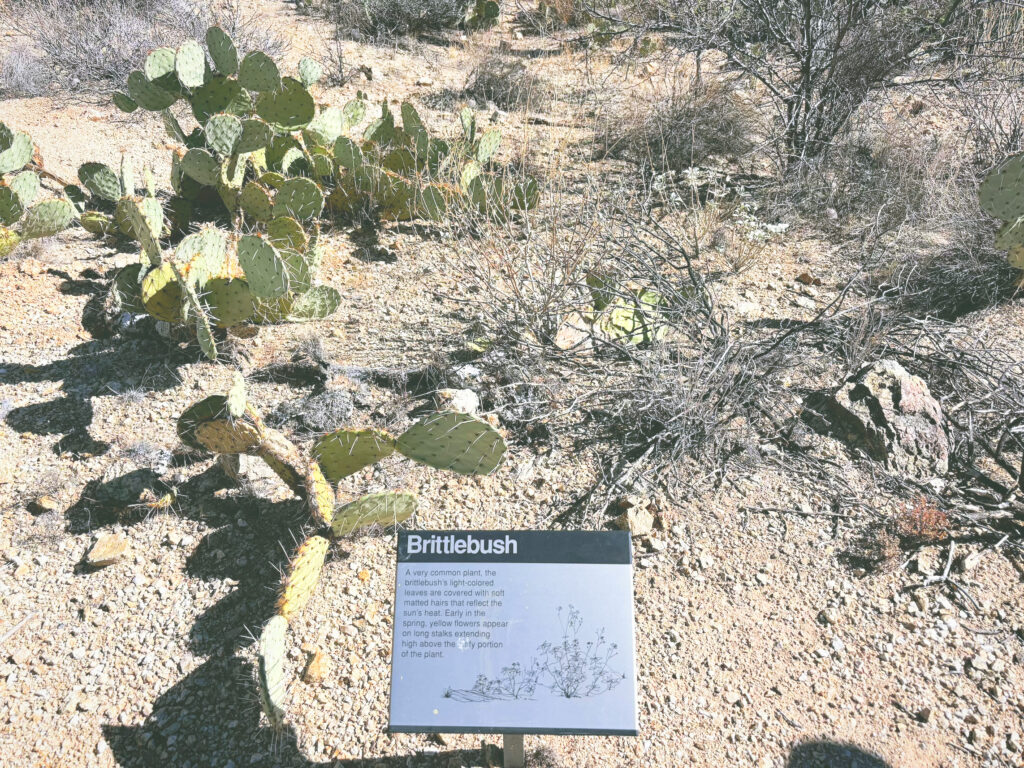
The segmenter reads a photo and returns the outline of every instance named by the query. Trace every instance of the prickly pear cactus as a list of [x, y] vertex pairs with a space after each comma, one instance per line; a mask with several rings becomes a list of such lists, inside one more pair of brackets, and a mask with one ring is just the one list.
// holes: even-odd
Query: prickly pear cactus
[[1024, 152], [1010, 158], [992, 172], [979, 188], [979, 199], [982, 209], [991, 216], [1002, 220], [1003, 224], [996, 236], [995, 247], [1007, 251], [1010, 264], [1017, 269], [1024, 270]]
[[28, 134], [11, 129], [0, 121], [0, 258], [6, 257], [22, 240], [52, 236], [66, 228], [74, 221], [75, 209], [68, 199], [50, 199], [40, 200], [41, 184], [39, 174], [33, 169], [35, 148]]
[[288, 622], [309, 602], [323, 571], [332, 541], [369, 526], [401, 524], [414, 514], [418, 503], [414, 494], [390, 491], [366, 495], [336, 507], [333, 482], [399, 452], [420, 463], [467, 474], [488, 474], [496, 468], [505, 454], [505, 443], [497, 429], [471, 415], [444, 412], [424, 417], [396, 439], [381, 430], [341, 430], [322, 436], [315, 442], [311, 457], [305, 455], [279, 431], [266, 427], [259, 413], [246, 401], [244, 384], [237, 375], [228, 396], [211, 396], [191, 406], [178, 418], [177, 433], [186, 446], [215, 453], [246, 453], [263, 458], [274, 471], [296, 494], [306, 498], [316, 530], [299, 545], [283, 576], [275, 616], [265, 626], [259, 640], [258, 688], [261, 706], [272, 727], [281, 728], [285, 719], [283, 663]]

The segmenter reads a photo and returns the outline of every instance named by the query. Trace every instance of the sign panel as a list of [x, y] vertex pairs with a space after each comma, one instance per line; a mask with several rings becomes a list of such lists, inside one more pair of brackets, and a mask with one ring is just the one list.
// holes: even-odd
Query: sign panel
[[629, 533], [621, 532], [463, 531], [407, 531], [399, 532], [390, 703], [390, 729], [395, 732], [583, 734], [635, 735], [637, 725], [634, 662], [632, 567]]

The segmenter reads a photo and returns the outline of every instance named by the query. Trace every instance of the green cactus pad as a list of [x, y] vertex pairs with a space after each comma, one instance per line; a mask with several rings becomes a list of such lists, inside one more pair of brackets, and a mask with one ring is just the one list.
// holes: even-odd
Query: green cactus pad
[[280, 161], [280, 168], [283, 174], [290, 176], [304, 175], [312, 169], [303, 150], [299, 147], [293, 147], [286, 150]]
[[[6, 180], [7, 185], [10, 189], [18, 198], [23, 206], [30, 205], [36, 198], [40, 192], [41, 186], [38, 174], [32, 171], [23, 171], [12, 176]], [[0, 186], [4, 183], [0, 181]]]
[[238, 66], [238, 59], [236, 47], [228, 34], [220, 26], [212, 26], [206, 31], [205, 39], [210, 56], [216, 70], [221, 76], [230, 76], [236, 73]]
[[341, 136], [335, 142], [333, 149], [333, 154], [335, 159], [340, 167], [353, 171], [362, 165], [362, 154], [358, 146], [347, 137]]
[[152, 82], [175, 71], [175, 49], [167, 47], [160, 47], [149, 53], [144, 63], [143, 71], [147, 79]]
[[141, 71], [135, 70], [129, 74], [126, 85], [130, 98], [139, 106], [148, 111], [160, 111], [168, 108], [177, 101], [177, 94], [170, 92], [151, 82]]
[[297, 296], [307, 292], [312, 288], [314, 273], [313, 267], [306, 255], [295, 251], [283, 250], [280, 254], [288, 275], [289, 290]]
[[335, 168], [332, 154], [325, 147], [315, 146], [309, 150], [309, 160], [312, 166], [312, 172], [315, 178], [321, 181], [328, 179], [333, 176], [335, 172]]
[[229, 417], [234, 419], [241, 418], [246, 412], [247, 399], [244, 376], [239, 372], [235, 371], [232, 378], [232, 384], [226, 396], [226, 409]]
[[1024, 270], [1024, 245], [1013, 245], [1008, 252], [1008, 263], [1013, 267], [1020, 270]]
[[240, 153], [250, 153], [268, 147], [273, 137], [273, 131], [267, 123], [257, 118], [250, 118], [242, 121], [242, 132], [236, 150]]
[[127, 196], [135, 196], [135, 191], [134, 174], [130, 157], [126, 154], [122, 154], [120, 168], [120, 176], [122, 195]]
[[202, 48], [198, 42], [191, 40], [185, 42], [178, 48], [175, 56], [174, 67], [177, 78], [181, 85], [190, 89], [194, 89], [203, 85], [206, 66], [206, 59]]
[[332, 146], [345, 129], [345, 116], [343, 110], [336, 107], [330, 107], [321, 111], [309, 124], [303, 132], [304, 137], [308, 146], [316, 145], [326, 147]]
[[273, 216], [273, 204], [267, 189], [255, 182], [247, 182], [239, 194], [239, 206], [246, 215], [257, 221], [268, 221]]
[[199, 148], [189, 149], [181, 161], [182, 171], [203, 186], [215, 186], [220, 178], [220, 164], [209, 151]]
[[477, 150], [476, 159], [481, 163], [486, 163], [490, 161], [498, 150], [501, 140], [501, 134], [499, 130], [495, 129], [490, 129], [481, 136]]
[[325, 476], [332, 484], [390, 456], [395, 450], [395, 439], [383, 430], [369, 429], [342, 429], [322, 436], [315, 442], [312, 451], [314, 457], [320, 465]]
[[204, 356], [211, 361], [216, 361], [218, 356], [216, 340], [210, 325], [209, 319], [205, 312], [197, 313], [196, 322], [196, 327], [197, 341]]
[[79, 217], [79, 221], [83, 228], [92, 234], [99, 235], [105, 235], [114, 234], [117, 229], [112, 217], [106, 214], [95, 211], [83, 211]]
[[231, 156], [236, 150], [243, 132], [243, 126], [238, 117], [225, 113], [219, 113], [210, 117], [205, 126], [207, 145], [223, 157]]
[[416, 168], [416, 161], [411, 151], [407, 148], [402, 147], [386, 154], [382, 162], [382, 167], [390, 171], [404, 175], [414, 172]]
[[316, 109], [313, 98], [300, 82], [291, 78], [283, 78], [281, 89], [262, 94], [256, 102], [256, 114], [268, 123], [283, 131], [298, 131], [306, 127], [315, 115]]
[[290, 217], [300, 220], [307, 220], [318, 216], [323, 209], [324, 199], [322, 192], [319, 187], [314, 181], [304, 178], [289, 179], [278, 189], [274, 203], [274, 213], [276, 217]]
[[364, 132], [363, 139], [381, 145], [387, 145], [394, 139], [395, 133], [394, 117], [385, 101], [382, 105], [382, 113], [381, 117], [371, 123]]
[[277, 91], [281, 86], [281, 77], [277, 65], [269, 56], [260, 51], [251, 51], [244, 57], [239, 68], [238, 80], [242, 87], [250, 91], [261, 92], [268, 92]]
[[519, 182], [513, 185], [509, 199], [509, 204], [514, 208], [518, 210], [532, 210], [536, 208], [539, 202], [539, 187], [535, 179], [528, 177], [525, 181]]
[[133, 198], [128, 202], [127, 211], [132, 233], [142, 246], [143, 252], [152, 265], [159, 265], [162, 259], [162, 254], [159, 240], [163, 227], [163, 211], [160, 202], [154, 198]]
[[252, 296], [249, 286], [245, 280], [217, 278], [207, 281], [205, 288], [204, 298], [209, 306], [209, 311], [217, 326], [223, 328], [233, 327], [241, 324], [251, 317], [254, 309]]
[[33, 147], [31, 139], [27, 134], [20, 132], [14, 132], [6, 140], [0, 135], [0, 175], [20, 170], [31, 162], [33, 153]]
[[341, 297], [338, 291], [331, 286], [313, 286], [309, 291], [295, 298], [289, 312], [289, 318], [298, 321], [318, 320], [329, 316], [335, 312], [341, 303]]
[[1015, 246], [1019, 246], [1024, 245], [1024, 218], [1006, 223], [997, 234], [994, 242], [994, 246], [999, 249], [1008, 251]]
[[297, 252], [304, 252], [308, 244], [308, 238], [302, 227], [295, 219], [288, 217], [279, 217], [268, 222], [266, 229], [268, 239], [278, 250], [289, 250]]
[[384, 526], [397, 525], [405, 521], [417, 510], [417, 497], [410, 493], [384, 492], [367, 495], [338, 509], [331, 524], [332, 536], [337, 537], [347, 535], [360, 528], [376, 525]]
[[202, 86], [192, 92], [190, 100], [193, 114], [196, 120], [200, 125], [204, 125], [215, 114], [225, 112], [233, 114], [238, 114], [244, 112], [244, 105], [248, 102], [248, 98], [237, 81], [223, 76], [217, 75], [208, 78]]
[[214, 227], [207, 227], [184, 238], [178, 245], [175, 251], [175, 261], [186, 277], [188, 284], [196, 286], [202, 286], [222, 270], [227, 256], [227, 233]]
[[238, 244], [238, 258], [239, 264], [244, 272], [253, 297], [261, 299], [275, 299], [287, 294], [289, 286], [288, 274], [285, 264], [272, 244], [257, 235], [245, 235], [240, 238]]
[[460, 184], [463, 190], [468, 193], [473, 182], [479, 177], [482, 170], [480, 164], [475, 161], [471, 161], [464, 166], [460, 176]]
[[1007, 221], [1014, 221], [1024, 215], [1024, 152], [1010, 158], [988, 176], [980, 186], [978, 194], [982, 209], [991, 216]]
[[404, 131], [411, 136], [415, 136], [420, 133], [425, 131], [423, 123], [416, 109], [408, 102], [401, 103], [401, 114]]
[[75, 211], [71, 203], [67, 200], [59, 199], [40, 202], [28, 208], [21, 229], [21, 237], [26, 238], [36, 238], [52, 236], [68, 227], [74, 219]]
[[161, 114], [165, 132], [170, 139], [180, 144], [185, 144], [188, 140], [178, 121], [171, 111], [169, 110], [163, 110]]
[[475, 138], [475, 134], [476, 124], [474, 112], [468, 107], [464, 107], [460, 113], [460, 123], [465, 137], [469, 142], [473, 142]]
[[12, 225], [20, 219], [24, 212], [25, 207], [20, 198], [13, 189], [6, 186], [0, 186], [0, 224], [6, 227]]
[[485, 421], [467, 414], [452, 412], [444, 412], [430, 415], [419, 421], [397, 439], [396, 447], [399, 452], [416, 462], [440, 469], [447, 469], [462, 474], [489, 474], [500, 464], [506, 449], [505, 443], [499, 432]]
[[123, 92], [115, 91], [112, 95], [112, 100], [115, 106], [121, 111], [129, 114], [137, 110], [139, 106], [133, 99]]
[[307, 89], [318, 82], [322, 76], [323, 72], [322, 68], [318, 62], [310, 58], [306, 57], [299, 61], [298, 68], [301, 83]]
[[143, 305], [148, 313], [158, 320], [170, 323], [180, 322], [182, 318], [182, 307], [183, 293], [174, 270], [168, 261], [148, 271], [142, 279], [140, 293]]
[[421, 190], [418, 209], [420, 213], [424, 218], [437, 221], [442, 219], [447, 210], [447, 196], [445, 190], [441, 187], [437, 185], [428, 185]]
[[285, 713], [286, 689], [285, 666], [287, 621], [283, 616], [275, 615], [265, 625], [260, 636], [258, 646], [258, 667], [257, 674], [260, 705], [272, 728], [276, 730], [283, 728]]
[[80, 166], [78, 170], [78, 176], [82, 184], [95, 196], [110, 202], [115, 202], [121, 198], [124, 193], [119, 176], [109, 167], [103, 163], [90, 162]]

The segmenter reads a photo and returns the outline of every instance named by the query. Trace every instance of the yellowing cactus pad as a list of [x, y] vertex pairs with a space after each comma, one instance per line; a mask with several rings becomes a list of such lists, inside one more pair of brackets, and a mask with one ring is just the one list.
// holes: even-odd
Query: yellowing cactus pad
[[305, 606], [311, 596], [319, 578], [329, 545], [328, 540], [321, 536], [312, 536], [303, 542], [290, 565], [288, 573], [283, 583], [281, 593], [277, 603], [277, 613], [288, 620]]
[[307, 499], [311, 515], [320, 523], [326, 525], [331, 524], [334, 512], [334, 493], [332, 487], [325, 477], [319, 465], [315, 460], [311, 459], [307, 465], [305, 480]]
[[313, 453], [330, 482], [335, 483], [367, 466], [375, 463], [392, 454], [395, 449], [395, 440], [386, 431], [373, 429], [342, 429], [324, 435], [317, 440], [313, 448]]

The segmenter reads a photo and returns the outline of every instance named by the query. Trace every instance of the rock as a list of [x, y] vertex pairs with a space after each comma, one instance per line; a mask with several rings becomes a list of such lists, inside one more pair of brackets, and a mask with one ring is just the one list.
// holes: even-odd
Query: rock
[[478, 395], [470, 389], [440, 389], [435, 394], [434, 398], [437, 409], [443, 411], [451, 411], [473, 415], [479, 411], [480, 403]]
[[917, 555], [914, 562], [916, 571], [921, 575], [930, 576], [941, 572], [944, 567], [938, 547], [925, 547]]
[[327, 667], [327, 658], [318, 648], [308, 655], [307, 662], [302, 674], [303, 681], [308, 684], [315, 684], [321, 682], [326, 675]]
[[434, 79], [427, 77], [420, 77], [415, 81], [415, 85], [419, 86], [428, 87], [434, 85]]
[[896, 361], [884, 360], [865, 367], [830, 396], [808, 398], [809, 418], [814, 426], [821, 426], [816, 417], [820, 417], [831, 431], [850, 446], [861, 450], [890, 469], [920, 479], [946, 474], [949, 462], [949, 444], [946, 422], [939, 403], [931, 395], [927, 385], [921, 378], [911, 375]]
[[127, 538], [120, 534], [112, 533], [103, 533], [98, 538], [86, 556], [86, 563], [93, 567], [105, 567], [113, 564], [122, 558], [127, 551], [129, 543]]
[[927, 723], [931, 720], [932, 714], [932, 709], [929, 707], [924, 707], [917, 712], [916, 716], [919, 722], [923, 723]]
[[742, 695], [738, 691], [732, 690], [728, 690], [723, 693], [723, 698], [729, 706], [734, 706], [742, 702]]
[[819, 615], [819, 619], [823, 624], [830, 625], [837, 625], [841, 619], [840, 615], [837, 609], [832, 606], [821, 611]]
[[34, 514], [40, 514], [56, 512], [59, 510], [59, 504], [51, 495], [42, 495], [32, 500], [28, 505], [28, 510]]
[[648, 535], [652, 532], [654, 524], [654, 515], [647, 509], [643, 507], [634, 507], [617, 517], [612, 521], [615, 526], [622, 530], [627, 530], [634, 536], [644, 536]]

